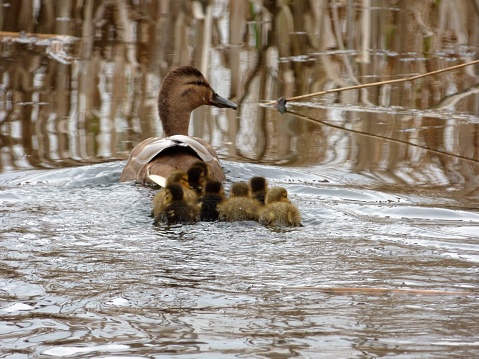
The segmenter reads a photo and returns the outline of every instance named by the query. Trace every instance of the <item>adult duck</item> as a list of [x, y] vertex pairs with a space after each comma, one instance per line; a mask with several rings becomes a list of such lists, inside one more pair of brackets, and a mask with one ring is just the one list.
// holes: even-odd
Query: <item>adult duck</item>
[[191, 112], [202, 105], [208, 105], [220, 108], [226, 108], [237, 109], [236, 104], [218, 95], [211, 87], [208, 82], [198, 69], [188, 66], [184, 66], [170, 71], [163, 80], [158, 99], [158, 112], [166, 138], [156, 137], [147, 139], [136, 145], [130, 154], [128, 161], [121, 174], [120, 181], [135, 181], [142, 184], [151, 184], [155, 182], [163, 186], [168, 175], [175, 170], [186, 170], [199, 160], [206, 162], [209, 166], [211, 178], [222, 182], [226, 179], [219, 163], [216, 151], [204, 140], [200, 138], [188, 136], [188, 132]]

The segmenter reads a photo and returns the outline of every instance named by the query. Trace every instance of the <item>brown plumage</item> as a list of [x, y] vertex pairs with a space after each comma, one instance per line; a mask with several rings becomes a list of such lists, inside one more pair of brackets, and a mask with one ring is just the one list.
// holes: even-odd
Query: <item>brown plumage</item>
[[[187, 173], [183, 171], [175, 170], [169, 174], [166, 183], [166, 187], [176, 184], [180, 185], [183, 189], [185, 201], [191, 204], [196, 203], [197, 199], [197, 196], [195, 192], [189, 188], [188, 178]], [[166, 189], [162, 187], [157, 193], [153, 199], [152, 204], [152, 216], [155, 217], [162, 211], [165, 204]]]
[[[184, 66], [169, 72], [163, 80], [158, 99], [158, 109], [164, 132], [165, 137], [176, 135], [188, 136], [188, 132], [191, 112], [202, 105], [208, 105], [223, 108], [229, 108], [236, 109], [237, 107], [234, 103], [217, 95], [202, 74], [194, 67]], [[149, 174], [161, 176], [166, 178], [171, 171], [180, 169], [185, 171], [201, 158], [191, 147], [176, 145], [163, 149], [161, 139], [157, 137], [147, 139], [138, 144], [131, 152], [127, 163], [120, 177], [121, 181], [135, 181], [142, 184], [147, 184], [153, 182], [148, 178]], [[191, 143], [199, 147], [204, 146], [204, 153], [207, 157], [211, 178], [221, 181], [226, 180], [223, 171], [218, 161], [216, 152], [203, 138], [189, 137], [182, 143]], [[144, 154], [155, 156], [145, 164], [142, 159], [151, 157]], [[161, 152], [155, 155], [157, 147]]]
[[249, 183], [251, 191], [251, 194], [252, 198], [257, 200], [263, 205], [265, 204], [265, 200], [266, 194], [268, 190], [268, 185], [267, 180], [263, 177], [259, 176], [255, 176], [250, 179]]
[[258, 210], [261, 205], [258, 201], [251, 198], [249, 187], [246, 182], [237, 182], [232, 185], [229, 198], [225, 201], [217, 206], [219, 214], [219, 220], [233, 222], [231, 221], [258, 220]]
[[274, 187], [269, 189], [267, 195], [266, 194], [265, 206], [259, 210], [259, 222], [269, 225], [276, 226], [302, 226], [300, 213], [297, 207], [290, 203], [286, 189], [281, 187]]
[[199, 209], [197, 205], [191, 204], [185, 201], [183, 187], [178, 184], [170, 184], [165, 189], [164, 205], [159, 213], [155, 217], [154, 224], [157, 225], [163, 223], [167, 225], [180, 224], [192, 224], [198, 222], [199, 218]]

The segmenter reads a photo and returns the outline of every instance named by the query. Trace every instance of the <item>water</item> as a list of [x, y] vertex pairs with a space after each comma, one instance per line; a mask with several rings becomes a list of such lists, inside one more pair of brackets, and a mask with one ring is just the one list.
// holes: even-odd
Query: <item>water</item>
[[[477, 238], [479, 231], [479, 213], [452, 200], [384, 192], [352, 185], [353, 180], [336, 169], [319, 176], [308, 169], [273, 167], [224, 161], [229, 182], [253, 175], [269, 173], [272, 184], [285, 186], [304, 215], [304, 228], [269, 228], [253, 222], [221, 223], [202, 223], [188, 226], [154, 227], [149, 216], [152, 189], [117, 182], [124, 162], [115, 162], [77, 168], [13, 173], [2, 176], [0, 198], [3, 204], [1, 220], [1, 318], [0, 339], [3, 357], [150, 357], [180, 355], [184, 357], [262, 357], [279, 358], [296, 356], [316, 358], [397, 356], [405, 358], [426, 357], [474, 357], [479, 351], [477, 320], [479, 305], [477, 294], [479, 253]], [[403, 292], [360, 292], [361, 288], [407, 289]], [[324, 290], [350, 288], [341, 293]]]

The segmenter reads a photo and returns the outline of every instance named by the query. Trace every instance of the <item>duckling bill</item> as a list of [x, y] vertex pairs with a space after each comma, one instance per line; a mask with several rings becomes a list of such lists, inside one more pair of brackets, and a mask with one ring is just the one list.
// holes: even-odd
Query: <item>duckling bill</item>
[[142, 184], [149, 184], [153, 182], [149, 175], [165, 178], [174, 170], [186, 170], [199, 160], [203, 161], [208, 164], [209, 173], [212, 179], [223, 182], [226, 178], [220, 165], [216, 151], [204, 139], [188, 136], [189, 125], [191, 112], [195, 109], [203, 105], [225, 108], [238, 109], [236, 104], [220, 96], [213, 90], [204, 76], [195, 67], [183, 66], [169, 72], [163, 80], [158, 99], [158, 112], [166, 138], [157, 137], [149, 138], [136, 145], [131, 152], [127, 163], [121, 174], [120, 181], [135, 181]]

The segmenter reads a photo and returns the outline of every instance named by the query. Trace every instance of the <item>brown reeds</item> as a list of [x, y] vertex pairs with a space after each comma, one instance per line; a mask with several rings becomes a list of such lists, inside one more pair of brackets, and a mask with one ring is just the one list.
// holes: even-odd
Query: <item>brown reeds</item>
[[307, 98], [316, 97], [327, 94], [346, 91], [353, 90], [358, 90], [367, 88], [392, 84], [414, 81], [425, 77], [430, 76], [436, 75], [441, 73], [451, 71], [476, 64], [478, 64], [479, 60], [477, 60], [441, 69], [429, 72], [422, 74], [411, 76], [404, 78], [388, 80], [371, 83], [354, 85], [345, 87], [326, 90], [313, 93], [296, 96], [288, 98], [281, 97], [279, 100], [275, 101], [266, 102], [265, 105], [277, 105], [281, 113], [286, 111], [281, 111], [285, 105], [287, 101], [301, 100]]
[[[476, 88], [479, 76], [476, 66], [466, 66], [463, 70], [440, 72], [445, 68], [474, 62], [479, 39], [475, 2], [442, 2], [388, 1], [376, 6], [370, 1], [333, 2], [322, 0], [298, 1], [222, 1], [196, 2], [171, 0], [156, 2], [142, 0], [34, 2], [35, 0], [15, 1], [3, 9], [0, 28], [4, 56], [0, 60], [0, 76], [5, 80], [0, 91], [3, 155], [0, 159], [0, 169], [42, 166], [51, 167], [125, 158], [133, 146], [143, 138], [162, 134], [156, 109], [157, 95], [161, 79], [172, 67], [189, 64], [201, 67], [218, 92], [239, 102], [240, 110], [227, 112], [207, 109], [195, 114], [193, 132], [221, 147], [221, 156], [290, 165], [311, 166], [347, 159], [353, 171], [386, 172], [398, 181], [438, 185], [433, 173], [441, 172], [444, 183], [474, 190], [479, 170], [463, 158], [479, 160], [479, 131], [474, 121], [461, 126], [446, 125], [444, 120], [420, 115], [385, 115], [366, 111], [370, 105], [389, 108], [420, 109], [446, 108], [452, 114], [459, 112], [478, 117], [479, 109]], [[258, 104], [259, 100], [321, 93], [326, 102], [364, 106], [365, 111], [352, 115], [345, 110], [337, 124], [352, 131], [322, 126], [289, 114], [282, 116]], [[328, 121], [329, 110], [304, 107], [308, 117]], [[455, 158], [440, 155], [440, 151], [455, 154]], [[374, 121], [388, 126], [372, 128]], [[434, 150], [416, 152], [418, 146]], [[435, 75], [420, 78], [426, 72]], [[22, 128], [21, 136], [15, 131]]]

